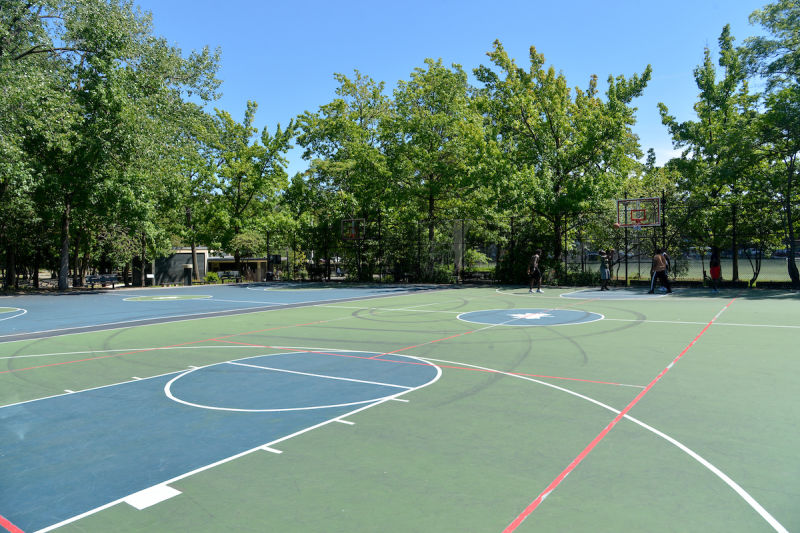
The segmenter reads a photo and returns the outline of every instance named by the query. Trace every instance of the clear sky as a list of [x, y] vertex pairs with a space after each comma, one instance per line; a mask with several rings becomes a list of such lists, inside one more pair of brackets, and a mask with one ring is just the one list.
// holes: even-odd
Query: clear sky
[[[608, 75], [641, 73], [650, 63], [654, 74], [642, 97], [636, 100], [638, 122], [634, 130], [640, 137], [643, 151], [654, 147], [660, 165], [673, 155], [670, 137], [660, 121], [656, 103], [663, 102], [679, 120], [692, 119], [697, 92], [692, 70], [702, 62], [704, 48], [708, 46], [717, 59], [717, 39], [727, 22], [738, 42], [762, 30], [749, 24], [747, 15], [766, 4], [768, 0], [609, 0], [575, 0], [568, 2], [533, 0], [460, 0], [351, 1], [199, 0], [134, 0], [137, 5], [153, 14], [155, 32], [187, 52], [207, 45], [221, 48], [222, 97], [213, 106], [229, 111], [235, 119], [242, 120], [247, 100], [255, 100], [259, 106], [255, 125], [274, 131], [276, 123], [284, 124], [306, 110], [314, 111], [335, 97], [334, 73], [352, 74], [355, 69], [385, 83], [390, 95], [400, 79], [408, 79], [414, 68], [424, 66], [424, 58], [442, 59], [446, 64], [457, 63], [469, 72], [478, 65], [490, 63], [485, 55], [497, 38], [519, 65], [528, 65], [528, 50], [532, 44], [548, 63], [564, 73], [570, 86], [587, 87], [590, 75], [597, 74], [603, 91]], [[290, 175], [308, 168], [298, 148], [290, 152]]]

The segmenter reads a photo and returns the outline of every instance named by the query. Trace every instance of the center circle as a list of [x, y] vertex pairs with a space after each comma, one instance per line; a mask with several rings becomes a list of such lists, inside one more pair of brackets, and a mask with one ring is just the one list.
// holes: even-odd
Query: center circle
[[441, 369], [434, 364], [412, 356], [361, 352], [344, 352], [326, 351], [300, 351], [256, 356], [218, 363], [185, 371], [172, 378], [164, 387], [165, 396], [171, 400], [190, 407], [220, 411], [243, 412], [279, 412], [304, 411], [362, 405], [391, 399], [435, 382], [441, 374]]
[[520, 327], [571, 325], [592, 322], [603, 319], [603, 315], [586, 311], [578, 310], [533, 308], [517, 308], [515, 309], [498, 309], [484, 310], [462, 313], [456, 317], [460, 320], [473, 323], [493, 325], [515, 326]]

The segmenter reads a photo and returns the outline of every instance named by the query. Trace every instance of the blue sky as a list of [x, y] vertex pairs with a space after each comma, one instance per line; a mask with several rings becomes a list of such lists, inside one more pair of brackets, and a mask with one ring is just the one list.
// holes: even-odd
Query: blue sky
[[[134, 0], [137, 5], [153, 14], [155, 32], [186, 51], [207, 45], [221, 48], [222, 98], [213, 104], [242, 120], [247, 100], [255, 100], [259, 106], [255, 124], [260, 128], [268, 126], [270, 131], [308, 109], [313, 111], [335, 98], [335, 71], [350, 75], [355, 69], [385, 83], [389, 92], [428, 57], [462, 65], [468, 71], [489, 61], [485, 54], [497, 38], [519, 65], [527, 65], [528, 49], [532, 44], [556, 70], [563, 71], [570, 86], [586, 87], [591, 74], [597, 74], [603, 89], [608, 75], [641, 73], [648, 63], [653, 66], [653, 77], [642, 97], [636, 100], [638, 123], [633, 130], [640, 136], [643, 150], [654, 147], [660, 165], [673, 155], [670, 138], [660, 120], [656, 104], [663, 101], [680, 120], [692, 119], [697, 92], [691, 71], [702, 62], [704, 47], [709, 47], [716, 58], [717, 39], [725, 23], [730, 23], [737, 43], [761, 30], [749, 24], [747, 15], [766, 4], [766, 0], [673, 0], [669, 1], [627, 0], [562, 2], [534, 0], [459, 1], [443, 0], [393, 2], [341, 1], [162, 0]], [[290, 175], [308, 168], [298, 148], [290, 152]]]

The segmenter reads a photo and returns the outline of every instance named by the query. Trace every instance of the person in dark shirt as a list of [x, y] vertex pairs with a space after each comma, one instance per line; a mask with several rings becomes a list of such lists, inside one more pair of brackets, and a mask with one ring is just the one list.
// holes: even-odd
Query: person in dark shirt
[[664, 250], [658, 249], [653, 256], [651, 270], [652, 276], [649, 294], [653, 294], [654, 292], [656, 277], [660, 280], [662, 286], [666, 287], [666, 292], [671, 294], [672, 290], [666, 273], [667, 266], [667, 262], [663, 254]]
[[717, 246], [712, 247], [711, 257], [709, 261], [710, 273], [713, 293], [719, 293], [718, 286], [721, 277], [721, 269], [720, 252]]
[[529, 282], [530, 284], [529, 293], [533, 293], [534, 283], [537, 287], [536, 293], [542, 293], [541, 286], [541, 281], [542, 275], [539, 266], [540, 258], [542, 253], [542, 249], [537, 249], [531, 258], [528, 269]]

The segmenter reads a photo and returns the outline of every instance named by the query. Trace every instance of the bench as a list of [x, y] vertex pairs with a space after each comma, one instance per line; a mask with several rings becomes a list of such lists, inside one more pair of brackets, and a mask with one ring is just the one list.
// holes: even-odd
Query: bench
[[111, 285], [113, 290], [115, 288], [115, 284], [119, 282], [118, 276], [115, 274], [102, 274], [100, 275], [90, 275], [86, 276], [85, 280], [88, 285], [93, 289], [95, 284], [98, 284], [104, 287], [109, 284]]
[[486, 281], [492, 279], [492, 272], [486, 271], [467, 271], [462, 273], [462, 280], [464, 281], [477, 280]]
[[233, 280], [237, 283], [241, 282], [241, 275], [239, 271], [219, 271], [219, 277], [222, 283], [225, 283], [225, 280]]

